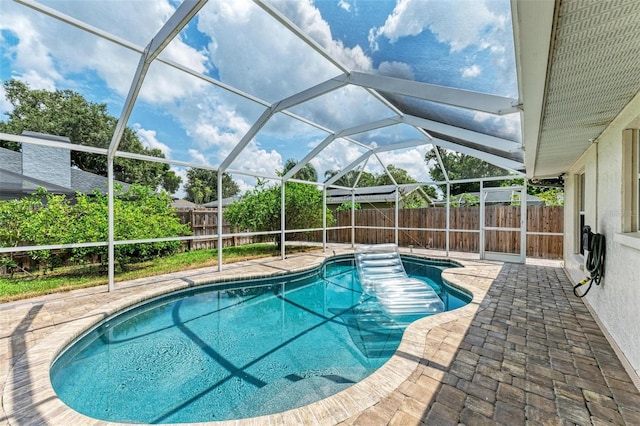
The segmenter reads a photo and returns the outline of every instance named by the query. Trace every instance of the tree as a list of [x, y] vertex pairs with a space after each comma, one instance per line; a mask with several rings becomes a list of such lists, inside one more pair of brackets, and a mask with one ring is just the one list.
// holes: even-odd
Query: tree
[[[387, 166], [388, 174], [383, 172], [376, 177], [376, 185], [393, 185], [393, 183], [389, 175], [390, 174], [398, 185], [404, 184], [417, 183], [417, 181], [404, 169], [391, 164]], [[417, 208], [425, 205], [425, 198], [419, 194], [414, 192], [403, 198], [403, 203], [406, 208]], [[435, 188], [432, 186], [421, 186], [419, 190], [423, 192], [427, 196], [432, 199], [437, 199], [438, 197]], [[404, 194], [404, 189], [401, 189], [401, 194]]]
[[[527, 185], [527, 194], [536, 196], [544, 202], [546, 206], [564, 206], [564, 190], [562, 187], [558, 187]], [[502, 182], [501, 186], [509, 186], [524, 185], [524, 178], [515, 178]]]
[[335, 209], [336, 214], [337, 213], [344, 211], [359, 210], [362, 208], [360, 203], [356, 203], [358, 202], [353, 203], [350, 201], [346, 201], [342, 203]]
[[383, 172], [376, 177], [376, 185], [394, 185], [389, 175], [393, 176], [393, 178], [397, 184], [416, 183], [417, 181], [409, 175], [407, 171], [391, 164], [387, 166], [388, 174]]
[[[388, 173], [384, 172], [378, 175], [367, 172], [363, 172], [358, 181], [358, 187], [366, 187], [392, 185], [394, 184], [389, 175], [390, 174], [398, 185], [418, 182], [404, 169], [391, 164], [387, 166]], [[408, 196], [404, 198], [403, 203], [406, 208], [411, 208], [422, 207], [425, 203], [425, 198], [417, 193]], [[337, 180], [335, 184], [352, 188], [360, 172], [352, 170]], [[432, 199], [437, 199], [437, 194], [435, 188], [431, 186], [423, 186], [419, 189], [425, 194]], [[339, 171], [333, 170], [329, 170], [325, 172], [325, 178], [328, 179], [339, 173]]]
[[[472, 177], [476, 178], [495, 176], [505, 176], [508, 172], [500, 167], [492, 165], [474, 157], [459, 153], [447, 152], [440, 148], [436, 148], [438, 149], [450, 180], [462, 179]], [[534, 195], [542, 199], [546, 205], [563, 205], [564, 201], [564, 192], [562, 188], [541, 188], [530, 185], [527, 185], [527, 194]], [[479, 182], [451, 184], [451, 196], [456, 195], [473, 192], [479, 192], [480, 188]], [[520, 186], [524, 184], [524, 179], [519, 177], [498, 181], [485, 181], [484, 187], [493, 187], [500, 186], [504, 187], [515, 186]], [[429, 172], [432, 178], [436, 181], [444, 181], [444, 175], [438, 165], [430, 168]], [[431, 150], [425, 155], [425, 161], [429, 162], [436, 159], [435, 151]], [[446, 185], [438, 185], [443, 192], [446, 192]], [[470, 198], [466, 200], [468, 205], [473, 205]]]
[[[224, 212], [225, 219], [229, 221], [238, 231], [250, 231], [257, 232], [278, 230], [281, 226], [281, 185], [267, 187], [260, 183], [255, 189], [246, 192], [238, 201], [231, 204]], [[322, 226], [322, 192], [316, 187], [311, 185], [292, 182], [286, 182], [285, 187], [285, 229], [295, 229], [316, 228]], [[327, 223], [333, 223], [333, 217], [329, 209], [326, 209]], [[274, 237], [277, 247], [281, 247], [280, 233]]]
[[[186, 199], [197, 204], [202, 204], [217, 200], [218, 194], [218, 171], [196, 168], [189, 168], [187, 171], [187, 182], [185, 185], [185, 190], [187, 193]], [[222, 179], [222, 197], [226, 198], [234, 196], [239, 192], [239, 187], [229, 174], [223, 172]]]
[[[358, 183], [358, 187], [368, 187], [376, 185], [376, 177], [371, 173], [364, 171], [360, 174], [360, 171], [356, 170], [351, 170], [339, 178], [339, 179], [333, 184], [350, 188], [354, 186], [358, 177], [360, 175], [360, 178], [357, 183]], [[340, 173], [340, 170], [326, 170], [325, 173], [325, 181]]]
[[[449, 180], [455, 180], [471, 178], [478, 178], [497, 176], [505, 176], [508, 172], [497, 166], [493, 165], [475, 157], [456, 152], [446, 151], [439, 147], [434, 147], [434, 149], [426, 153], [425, 160], [428, 163], [437, 159], [435, 149], [439, 152], [444, 166], [446, 170]], [[450, 184], [450, 191], [451, 195], [456, 195], [469, 192], [477, 192], [481, 189], [479, 182], [470, 182], [466, 183], [456, 183]], [[429, 168], [429, 174], [434, 181], [446, 181], [444, 174], [438, 165]], [[485, 186], [500, 186], [500, 181], [490, 181], [485, 183]], [[443, 193], [446, 193], [446, 184], [439, 185], [439, 187]]]
[[[15, 80], [11, 80], [4, 83], [6, 98], [13, 106], [13, 110], [7, 114], [8, 122], [0, 122], [0, 132], [20, 135], [24, 130], [68, 137], [72, 143], [108, 149], [118, 120], [108, 114], [106, 104], [89, 103], [82, 95], [69, 90], [61, 90], [51, 91], [31, 89], [25, 83]], [[125, 183], [134, 183], [157, 189], [161, 187], [170, 193], [176, 192], [182, 179], [170, 170], [169, 164], [122, 158], [116, 158], [114, 162], [114, 178]], [[75, 151], [71, 151], [71, 165], [88, 172], [107, 177], [107, 159], [104, 155]], [[158, 149], [145, 148], [132, 129], [126, 127], [119, 146], [121, 151], [163, 158], [164, 154]], [[17, 151], [21, 150], [20, 144], [0, 141], [0, 146]]]
[[[315, 168], [312, 164], [308, 162], [297, 172], [292, 176], [293, 178], [312, 182], [318, 182], [318, 177], [317, 172]], [[283, 176], [297, 165], [296, 161], [292, 159], [288, 159], [284, 165], [283, 171], [277, 174], [280, 176]]]

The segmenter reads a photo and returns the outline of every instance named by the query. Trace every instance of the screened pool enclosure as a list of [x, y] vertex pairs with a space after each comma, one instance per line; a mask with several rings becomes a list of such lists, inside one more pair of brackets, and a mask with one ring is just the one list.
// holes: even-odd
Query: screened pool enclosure
[[[114, 247], [122, 244], [214, 238], [222, 248], [224, 237], [278, 236], [285, 244], [291, 234], [321, 232], [323, 248], [327, 248], [327, 233], [340, 227], [327, 222], [326, 207], [333, 190], [347, 198], [351, 214], [351, 244], [358, 244], [354, 210], [360, 194], [372, 185], [364, 176], [384, 177], [373, 184], [376, 191], [393, 193], [385, 223], [373, 227], [391, 230], [395, 244], [404, 233], [414, 232], [414, 245], [428, 247], [420, 232], [434, 232], [445, 237], [444, 251], [448, 254], [450, 233], [470, 233], [478, 237], [480, 257], [525, 260], [526, 177], [523, 138], [536, 135], [542, 97], [533, 96], [527, 105], [525, 93], [543, 93], [548, 38], [536, 33], [536, 21], [554, 7], [516, 0], [431, 2], [359, 1], [230, 1], [46, 2], [2, 0], [3, 45], [11, 71], [3, 71], [2, 79], [18, 78], [35, 88], [75, 90], [91, 102], [103, 103], [118, 120], [107, 147], [80, 144], [69, 135], [0, 134], [3, 141], [70, 152], [82, 152], [106, 156], [109, 221], [108, 240], [23, 247], [0, 247], [0, 254], [46, 249], [108, 246], [110, 290], [114, 287]], [[223, 200], [223, 175], [229, 175], [243, 192], [259, 186], [281, 185], [281, 226], [263, 232], [224, 232], [222, 208], [217, 209], [217, 230], [212, 234], [161, 239], [117, 240], [114, 234], [114, 163], [119, 158], [166, 164], [184, 181], [188, 168], [217, 171], [217, 200]], [[323, 194], [323, 226], [286, 229], [285, 182], [316, 186]], [[423, 208], [443, 209], [445, 226], [423, 223], [417, 226], [401, 220], [402, 196], [417, 187], [425, 193]], [[451, 207], [461, 203], [458, 189], [471, 182], [478, 183], [479, 220], [471, 229], [451, 229]], [[497, 193], [518, 201], [519, 225], [505, 227], [487, 220], [484, 213]], [[486, 250], [485, 237], [502, 231], [516, 237], [520, 249], [508, 254]], [[160, 149], [162, 157], [126, 151], [121, 143], [126, 130], [131, 128], [146, 147]], [[38, 184], [25, 173], [2, 175], [4, 183], [27, 191]], [[461, 155], [475, 158], [480, 167], [452, 167]], [[393, 170], [405, 170], [412, 182], [399, 182]], [[299, 172], [312, 166], [318, 180], [306, 178]], [[516, 181], [516, 185], [498, 186], [503, 180]], [[222, 268], [222, 251], [218, 249], [218, 269]], [[39, 61], [27, 58], [38, 50]]]

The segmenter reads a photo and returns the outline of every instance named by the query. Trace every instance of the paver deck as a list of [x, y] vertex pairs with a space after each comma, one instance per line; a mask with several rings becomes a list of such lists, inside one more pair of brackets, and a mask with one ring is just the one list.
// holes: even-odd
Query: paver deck
[[[640, 424], [640, 394], [585, 305], [572, 295], [570, 282], [560, 266], [522, 265], [459, 259], [465, 267], [446, 270], [445, 277], [450, 283], [469, 289], [474, 295], [472, 303], [460, 309], [417, 321], [406, 330], [402, 343], [393, 358], [372, 376], [340, 393], [317, 403], [279, 414], [225, 424], [264, 424], [449, 425], [519, 424], [563, 425]], [[58, 352], [79, 333], [105, 316], [129, 304], [172, 290], [215, 280], [227, 280], [243, 276], [261, 276], [305, 269], [319, 264], [329, 255], [318, 252], [290, 257], [286, 260], [270, 259], [225, 265], [223, 272], [207, 268], [118, 284], [115, 292], [110, 293], [102, 286], [0, 305], [0, 394], [2, 398], [0, 425], [70, 425], [107, 424], [83, 416], [68, 408], [58, 400], [49, 383], [48, 368]]]

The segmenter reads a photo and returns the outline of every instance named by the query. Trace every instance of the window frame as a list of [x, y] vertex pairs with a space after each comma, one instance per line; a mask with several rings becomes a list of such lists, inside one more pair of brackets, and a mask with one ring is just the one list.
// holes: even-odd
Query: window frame
[[622, 181], [623, 185], [622, 192], [622, 233], [635, 233], [640, 231], [640, 129], [626, 129], [623, 131], [622, 146]]
[[635, 147], [635, 163], [637, 175], [636, 177], [635, 184], [636, 188], [635, 189], [636, 200], [635, 205], [635, 214], [636, 218], [635, 229], [636, 231], [640, 231], [640, 140], [636, 140]]
[[577, 220], [576, 222], [577, 226], [576, 233], [577, 235], [576, 242], [578, 246], [575, 252], [584, 255], [582, 236], [582, 230], [585, 223], [585, 217], [586, 213], [585, 208], [586, 204], [585, 199], [586, 194], [585, 185], [586, 179], [585, 170], [575, 175], [576, 189], [576, 202]]

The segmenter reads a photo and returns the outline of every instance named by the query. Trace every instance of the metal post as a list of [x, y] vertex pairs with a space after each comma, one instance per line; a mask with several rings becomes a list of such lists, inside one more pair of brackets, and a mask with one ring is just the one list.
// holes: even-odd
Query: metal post
[[526, 263], [526, 251], [527, 231], [526, 227], [527, 221], [527, 178], [524, 179], [524, 184], [521, 190], [521, 236], [520, 240], [521, 260]]
[[326, 251], [327, 235], [327, 218], [326, 211], [327, 207], [326, 203], [327, 201], [326, 186], [324, 186], [323, 189], [323, 224], [322, 241], [323, 253], [327, 252]]
[[356, 190], [352, 189], [351, 198], [351, 240], [352, 248], [355, 248], [355, 191]]
[[485, 226], [485, 201], [483, 181], [480, 179], [480, 201], [479, 224], [479, 254], [481, 260], [485, 258], [485, 234], [484, 230]]
[[446, 231], [445, 235], [446, 241], [446, 256], [449, 256], [450, 246], [450, 185], [448, 182], [446, 185]]
[[218, 242], [218, 272], [222, 272], [223, 255], [222, 257], [223, 247], [223, 229], [222, 198], [222, 182], [223, 172], [218, 168], [217, 181], [217, 187], [218, 207], [217, 216], [218, 224], [217, 222]]
[[115, 252], [114, 243], [115, 239], [114, 224], [114, 193], [113, 170], [113, 165], [114, 161], [112, 155], [107, 155], [108, 171], [108, 291], [110, 292], [114, 291], [115, 287], [114, 283], [115, 279]]
[[396, 246], [398, 246], [399, 242], [399, 216], [399, 188], [396, 184], [395, 199], [395, 234], [394, 238]]
[[283, 178], [281, 188], [281, 257], [283, 261], [286, 257], [285, 254], [285, 209], [286, 205], [285, 194], [285, 182]]

